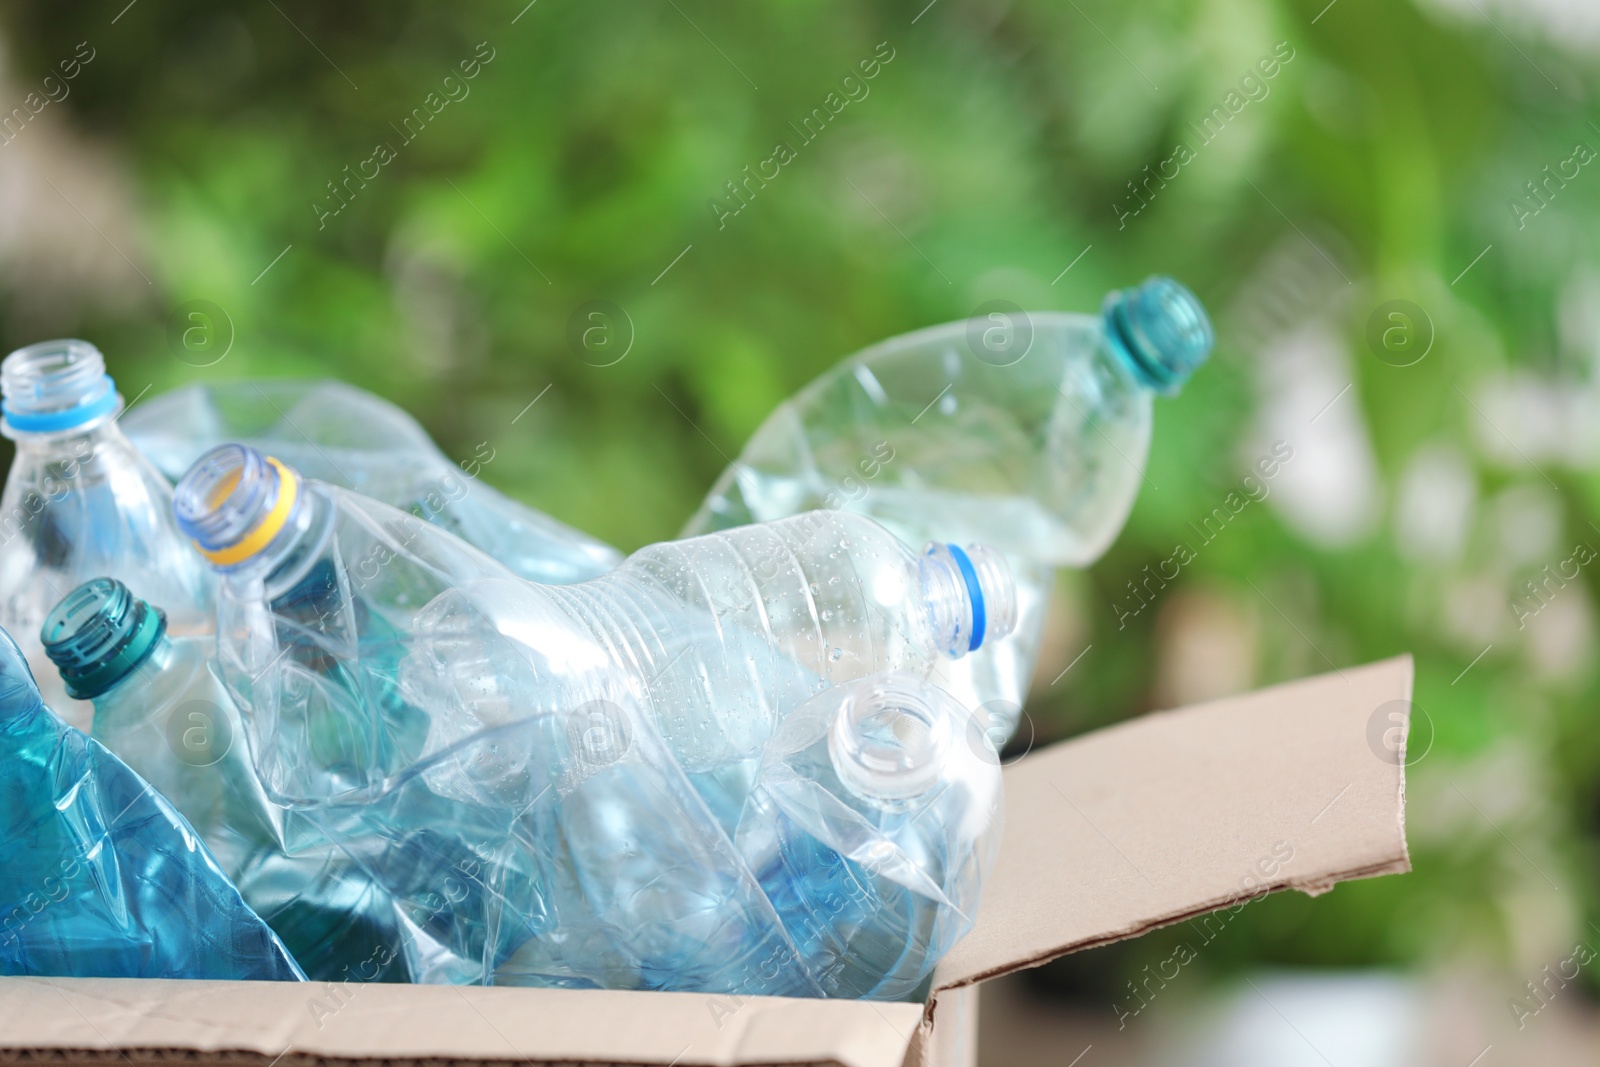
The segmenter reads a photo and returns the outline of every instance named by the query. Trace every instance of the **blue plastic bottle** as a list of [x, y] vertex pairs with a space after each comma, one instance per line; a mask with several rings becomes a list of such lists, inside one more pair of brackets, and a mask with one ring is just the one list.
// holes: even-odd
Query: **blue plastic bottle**
[[46, 613], [62, 596], [86, 580], [110, 573], [118, 576], [138, 595], [164, 605], [175, 633], [209, 632], [214, 615], [210, 575], [177, 532], [172, 518], [170, 483], [137, 452], [117, 424], [123, 404], [96, 347], [79, 339], [43, 342], [12, 352], [0, 365], [1, 433], [15, 441], [17, 451], [0, 500], [0, 623], [21, 645], [51, 707], [71, 724], [87, 731], [93, 708], [68, 697], [39, 645], [38, 631]]
[[879, 343], [843, 361], [773, 412], [722, 476], [683, 532], [686, 537], [826, 507], [871, 515], [910, 545], [928, 541], [983, 542], [1003, 555], [1016, 576], [1018, 622], [1012, 639], [945, 666], [938, 679], [968, 706], [985, 708], [998, 740], [1013, 731], [1033, 672], [1055, 566], [1087, 567], [1106, 550], [1125, 522], [1141, 482], [1150, 440], [1153, 398], [1175, 393], [1210, 352], [1214, 337], [1204, 309], [1192, 293], [1170, 278], [1152, 277], [1137, 288], [1109, 294], [1099, 315], [1013, 311], [937, 326]]
[[198, 835], [168, 802], [100, 744], [61, 722], [44, 706], [21, 652], [8, 636], [0, 635], [0, 974], [45, 976], [294, 980], [305, 977], [277, 937], [245, 903]]
[[390, 979], [404, 976], [401, 940], [392, 900], [305, 816], [272, 805], [255, 776], [238, 713], [211, 666], [216, 638], [169, 634], [164, 613], [135, 596], [117, 579], [98, 577], [72, 591], [47, 615], [40, 634], [45, 650], [73, 697], [94, 702], [93, 736], [171, 802], [199, 834], [252, 909], [272, 927], [311, 979], [330, 981]]
[[322, 380], [270, 380], [193, 384], [147, 400], [130, 411], [122, 426], [134, 443], [174, 483], [203, 454], [220, 445], [239, 441], [276, 457], [308, 477], [345, 487], [428, 520], [485, 551], [521, 577], [544, 583], [573, 583], [607, 572], [622, 558], [616, 550], [495, 490], [480, 477], [500, 453], [490, 440], [478, 444], [471, 458], [452, 464], [411, 416], [377, 396], [344, 383]]
[[893, 1000], [915, 995], [944, 954], [973, 926], [984, 880], [994, 861], [1001, 829], [1002, 793], [998, 756], [981, 722], [950, 695], [919, 676], [894, 673], [867, 677], [824, 691], [791, 714], [767, 748], [753, 793], [740, 821], [736, 843], [797, 946], [807, 970], [826, 996]]

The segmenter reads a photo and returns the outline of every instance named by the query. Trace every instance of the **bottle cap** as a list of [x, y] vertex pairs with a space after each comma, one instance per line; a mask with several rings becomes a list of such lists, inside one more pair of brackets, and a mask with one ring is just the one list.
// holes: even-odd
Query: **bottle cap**
[[60, 672], [68, 694], [75, 699], [93, 699], [114, 687], [147, 659], [166, 630], [165, 613], [133, 595], [124, 583], [110, 577], [91, 579], [66, 595], [47, 615], [39, 633], [47, 655]]
[[1194, 370], [1206, 361], [1215, 341], [1212, 327], [1203, 305], [1187, 288], [1168, 276], [1152, 276], [1135, 289], [1111, 291], [1102, 308], [1107, 338], [1139, 379], [1150, 388], [1167, 395], [1176, 394]]

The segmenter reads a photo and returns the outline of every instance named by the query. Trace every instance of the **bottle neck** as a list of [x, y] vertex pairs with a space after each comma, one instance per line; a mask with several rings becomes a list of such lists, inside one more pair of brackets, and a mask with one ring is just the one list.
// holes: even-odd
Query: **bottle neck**
[[18, 440], [26, 436], [50, 437], [84, 431], [115, 418], [123, 404], [112, 380], [105, 372], [104, 358], [95, 346], [81, 340], [67, 339], [39, 343], [11, 352], [0, 365], [0, 433]]
[[1167, 395], [1176, 394], [1191, 375], [1208, 357], [1215, 340], [1211, 324], [1202, 304], [1188, 289], [1169, 277], [1153, 276], [1136, 288], [1109, 293], [1102, 308], [1102, 324], [1108, 347], [1138, 382], [1155, 391]]
[[317, 483], [302, 482], [298, 501], [291, 516], [282, 529], [261, 552], [229, 573], [228, 580], [237, 588], [240, 582], [263, 582], [268, 600], [276, 598], [299, 584], [315, 566], [322, 553], [332, 526], [334, 506], [324, 487]]
[[[169, 629], [163, 627], [162, 631], [143, 659], [133, 665], [103, 691], [90, 699], [98, 703], [120, 695], [131, 693], [130, 685], [136, 680], [151, 682], [172, 667], [175, 655], [175, 646]], [[139, 692], [141, 702], [150, 694]]]
[[323, 485], [303, 480], [293, 469], [244, 445], [223, 445], [202, 456], [181, 479], [174, 493], [174, 510], [179, 526], [216, 571], [226, 576], [233, 587], [265, 582], [270, 597], [290, 587], [310, 569], [331, 527], [334, 506]]
[[940, 781], [947, 761], [953, 733], [951, 719], [941, 695], [927, 681], [911, 674], [892, 674], [866, 678], [847, 685], [827, 739], [830, 758], [841, 784], [859, 798], [879, 805], [904, 803], [921, 796]]
[[917, 565], [921, 597], [937, 649], [954, 660], [1009, 635], [1016, 625], [1017, 599], [1015, 580], [1003, 556], [981, 544], [962, 546], [934, 542], [927, 545]]
[[74, 589], [47, 614], [39, 634], [46, 654], [59, 670], [69, 697], [93, 700], [113, 689], [152, 660], [166, 644], [166, 614], [133, 595], [124, 584], [113, 578], [96, 578]]

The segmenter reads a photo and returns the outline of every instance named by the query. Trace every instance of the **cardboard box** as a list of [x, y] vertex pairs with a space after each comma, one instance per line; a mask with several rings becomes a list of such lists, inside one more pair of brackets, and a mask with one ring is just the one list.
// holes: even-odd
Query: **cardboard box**
[[1403, 741], [1412, 683], [1411, 658], [1403, 657], [1174, 711], [1152, 714], [1029, 755], [1006, 770], [1008, 827], [976, 928], [943, 962], [928, 1004], [740, 998], [668, 993], [462, 987], [0, 978], [0, 1059], [64, 1064], [177, 1061], [298, 1067], [314, 1063], [583, 1063], [699, 1067], [806, 1064], [870, 1067], [970, 1064], [975, 1046], [976, 984], [1077, 950], [1128, 938], [1287, 887], [1318, 895], [1343, 880], [1405, 871]]

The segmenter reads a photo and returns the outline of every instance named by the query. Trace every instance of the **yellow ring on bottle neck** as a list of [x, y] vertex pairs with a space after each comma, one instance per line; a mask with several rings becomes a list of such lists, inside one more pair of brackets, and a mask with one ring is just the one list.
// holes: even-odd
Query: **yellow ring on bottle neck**
[[[207, 550], [196, 542], [195, 548], [212, 563], [219, 566], [230, 566], [247, 560], [266, 548], [285, 526], [298, 495], [298, 480], [293, 470], [272, 457], [264, 457], [279, 474], [279, 493], [272, 508], [255, 527], [234, 544], [217, 550]], [[216, 495], [226, 497], [237, 485], [239, 475], [235, 474], [232, 479], [219, 487]]]

